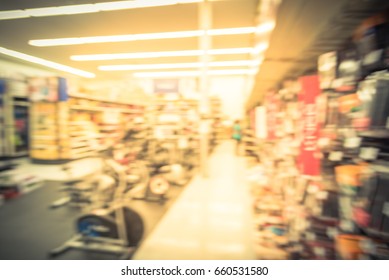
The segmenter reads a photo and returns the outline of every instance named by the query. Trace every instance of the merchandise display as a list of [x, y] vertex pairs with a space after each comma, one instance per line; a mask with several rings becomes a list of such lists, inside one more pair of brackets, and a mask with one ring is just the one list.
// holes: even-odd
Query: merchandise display
[[[257, 139], [258, 143], [260, 162], [254, 165], [253, 171], [258, 172], [256, 179], [250, 176], [254, 198], [255, 222], [258, 258], [264, 258], [269, 250], [273, 252], [272, 258], [293, 259], [388, 259], [389, 229], [387, 225], [388, 194], [386, 190], [388, 173], [387, 150], [389, 107], [387, 101], [388, 81], [386, 59], [382, 56], [387, 34], [383, 35], [387, 23], [372, 27], [348, 48], [323, 54], [318, 59], [318, 76], [305, 76], [294, 82], [284, 83], [284, 88], [277, 92], [270, 91], [265, 101], [267, 125], [267, 139]], [[377, 53], [373, 60], [367, 59], [375, 49]], [[357, 50], [355, 44], [364, 49], [363, 53]]]
[[44, 182], [41, 178], [32, 174], [28, 174], [17, 170], [18, 165], [19, 164], [11, 160], [2, 160], [0, 163], [0, 193], [1, 201], [0, 206], [4, 201], [15, 198], [28, 193], [42, 186]]
[[[170, 188], [185, 187], [196, 173], [198, 162], [198, 144], [196, 124], [199, 118], [196, 100], [181, 100], [156, 99], [156, 107], [150, 106], [146, 107], [80, 94], [66, 93], [66, 80], [56, 78], [39, 80], [35, 78], [31, 81], [30, 102], [31, 143], [30, 156], [33, 163], [57, 165], [64, 163], [61, 168], [66, 177], [59, 189], [62, 197], [47, 203], [51, 211], [58, 212], [60, 208], [66, 206], [79, 214], [75, 221], [76, 233], [72, 238], [49, 252], [50, 257], [59, 257], [74, 249], [128, 259], [141, 242], [148, 223], [142, 214], [130, 207], [142, 200], [146, 203], [157, 202], [164, 206], [170, 198]], [[30, 176], [18, 176], [7, 171], [14, 166], [5, 166], [1, 174], [0, 192], [2, 200], [15, 198], [20, 194], [33, 190], [40, 181]], [[89, 158], [102, 163], [95, 171], [82, 177], [74, 177], [71, 163], [81, 158]], [[158, 210], [150, 204], [150, 209]]]
[[0, 78], [0, 157], [9, 157], [13, 158], [27, 155], [29, 150], [30, 143], [29, 142], [29, 104], [27, 96], [27, 82], [21, 77], [17, 78]]
[[[32, 103], [31, 112], [32, 117], [30, 130], [32, 142], [30, 155], [32, 159], [41, 162], [60, 162], [87, 157], [97, 153], [100, 149], [111, 145], [122, 137], [122, 132], [128, 122], [138, 116], [143, 114], [143, 107], [101, 98], [97, 98], [86, 94], [71, 94], [67, 92], [66, 80], [60, 78], [54, 79], [43, 79], [35, 78], [30, 81], [30, 98]], [[42, 93], [52, 92], [49, 96]]]
[[255, 158], [258, 162], [260, 159], [259, 155], [260, 149], [260, 142], [256, 136], [255, 138], [255, 134], [253, 129], [247, 129], [243, 131], [243, 135], [242, 139], [244, 154], [247, 156]]
[[222, 102], [219, 97], [211, 97], [210, 100], [210, 114], [212, 117], [212, 122], [210, 134], [210, 150], [212, 151], [215, 147], [218, 144], [223, 140], [228, 139], [229, 137], [228, 130], [226, 126], [225, 126], [223, 122], [225, 119], [223, 115], [222, 114]]

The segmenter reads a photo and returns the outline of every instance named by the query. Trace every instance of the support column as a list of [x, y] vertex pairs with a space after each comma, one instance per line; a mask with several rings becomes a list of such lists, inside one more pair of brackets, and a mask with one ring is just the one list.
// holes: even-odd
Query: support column
[[[203, 35], [199, 39], [199, 49], [203, 51], [203, 55], [199, 57], [202, 64], [202, 67], [200, 72], [199, 83], [199, 89], [201, 97], [200, 100], [200, 112], [203, 117], [209, 115], [209, 77], [208, 73], [209, 63], [210, 59], [209, 52], [212, 46], [211, 38], [208, 34], [208, 30], [211, 29], [212, 23], [212, 8], [211, 4], [209, 0], [205, 0], [199, 3], [199, 20], [198, 18], [199, 25], [199, 29], [204, 31]], [[209, 122], [206, 118], [202, 118], [200, 125], [200, 165], [201, 173], [203, 177], [208, 177], [208, 161], [209, 139]]]

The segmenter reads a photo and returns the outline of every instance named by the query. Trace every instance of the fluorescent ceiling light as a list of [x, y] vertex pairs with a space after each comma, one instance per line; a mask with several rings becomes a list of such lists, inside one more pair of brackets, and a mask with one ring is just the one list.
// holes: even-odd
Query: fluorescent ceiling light
[[54, 69], [61, 71], [88, 78], [94, 78], [95, 74], [74, 68], [47, 60], [36, 57], [15, 51], [1, 47], [0, 48], [0, 53], [9, 56], [30, 62], [48, 67]]
[[74, 45], [100, 43], [125, 42], [146, 40], [165, 39], [182, 38], [197, 37], [201, 35], [201, 31], [185, 31], [183, 32], [173, 32], [157, 33], [141, 34], [137, 34], [106, 36], [85, 37], [71, 38], [44, 39], [29, 40], [31, 41], [27, 42], [31, 45], [41, 47], [51, 46]]
[[154, 64], [146, 65], [148, 64], [140, 65], [109, 65], [99, 66], [98, 69], [102, 71], [121, 71], [142, 70], [149, 70], [164, 69], [168, 69], [189, 68], [197, 68], [201, 66], [201, 63], [194, 62], [196, 63], [186, 63], [164, 64]]
[[25, 11], [29, 16], [36, 17], [54, 16], [61, 15], [81, 14], [88, 13], [94, 13], [99, 11], [95, 5], [91, 4], [86, 4], [84, 5], [72, 5], [60, 7], [37, 8], [31, 9], [26, 9]]
[[[131, 53], [102, 54], [76, 55], [71, 56], [71, 59], [77, 61], [99, 61], [106, 60], [129, 59], [141, 59], [148, 58], [171, 57], [179, 57], [200, 56], [205, 54], [205, 51], [201, 50], [187, 50], [183, 51], [177, 51], [155, 52]], [[240, 54], [251, 54], [254, 52], [254, 48], [230, 48], [228, 49], [213, 49], [208, 51], [208, 55], [217, 55]]]
[[[75, 45], [82, 44], [103, 43], [122, 42], [137, 41], [148, 40], [167, 39], [199, 37], [203, 35], [206, 32], [202, 30], [192, 30], [188, 31], [166, 32], [156, 33], [132, 34], [105, 36], [84, 37], [68, 38], [44, 39], [35, 39], [28, 42], [30, 45], [42, 47], [47, 46]], [[233, 35], [242, 34], [248, 34], [255, 33], [257, 29], [254, 27], [240, 27], [236, 28], [232, 28], [218, 29], [208, 30], [207, 33], [211, 36]]]
[[212, 36], [225, 35], [231, 35], [248, 34], [255, 33], [257, 29], [254, 27], [242, 27], [238, 28], [234, 28], [216, 29], [208, 30], [207, 34]]
[[269, 22], [260, 23], [262, 24], [258, 25], [255, 32], [257, 33], [255, 34], [260, 34], [272, 31], [275, 27], [275, 22], [273, 21], [267, 21]]
[[[134, 73], [134, 77], [139, 78], [149, 78], [170, 77], [196, 77], [201, 75], [203, 73], [200, 71], [182, 71], [174, 72], [176, 71], [173, 71], [169, 72], [142, 72]], [[239, 75], [255, 75], [255, 71], [246, 69], [236, 69], [234, 70], [216, 70], [208, 71], [207, 74], [213, 76]]]
[[266, 42], [261, 43], [257, 44], [254, 48], [253, 54], [256, 55], [257, 55], [265, 51], [269, 46], [270, 45]]
[[139, 8], [154, 7], [171, 5], [202, 2], [204, 0], [134, 0], [130, 1], [123, 1], [105, 2], [93, 4], [69, 5], [65, 6], [49, 7], [39, 8], [20, 10], [0, 11], [0, 20], [23, 18], [33, 17], [56, 16], [90, 13], [118, 10], [133, 9]]
[[[204, 66], [204, 63], [198, 62], [192, 63], [184, 63], [162, 64], [144, 64], [138, 65], [134, 64], [130, 65], [109, 65], [99, 66], [99, 70], [106, 71], [122, 71], [145, 70], [168, 69], [196, 68], [200, 68]], [[210, 67], [233, 67], [250, 66], [254, 66], [258, 63], [252, 60], [241, 60], [237, 61], [225, 61], [211, 62], [207, 65]]]
[[208, 51], [208, 54], [211, 55], [220, 55], [237, 54], [244, 54], [251, 53], [255, 50], [252, 48], [230, 48], [228, 49], [212, 49]]
[[12, 10], [10, 11], [0, 11], [0, 20], [15, 19], [24, 18], [28, 18], [29, 16], [24, 11], [20, 10]]
[[196, 3], [204, 1], [202, 0], [180, 0], [182, 1], [176, 0], [134, 0], [130, 1], [121, 1], [110, 3], [111, 2], [100, 3], [94, 4], [102, 11], [110, 11], [115, 10], [132, 9], [139, 8], [154, 7], [172, 5], [190, 3]]

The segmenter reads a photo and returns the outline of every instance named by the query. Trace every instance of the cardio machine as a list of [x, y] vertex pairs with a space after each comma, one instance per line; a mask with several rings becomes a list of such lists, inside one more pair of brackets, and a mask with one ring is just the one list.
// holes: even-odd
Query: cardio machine
[[124, 168], [113, 159], [103, 159], [107, 167], [111, 167], [113, 179], [117, 182], [112, 203], [107, 207], [99, 208], [92, 204], [87, 211], [76, 220], [76, 234], [70, 239], [60, 246], [48, 252], [50, 257], [55, 257], [72, 249], [117, 255], [121, 259], [128, 259], [140, 242], [144, 233], [144, 223], [141, 216], [127, 205], [125, 195], [127, 187], [126, 180], [126, 174]]

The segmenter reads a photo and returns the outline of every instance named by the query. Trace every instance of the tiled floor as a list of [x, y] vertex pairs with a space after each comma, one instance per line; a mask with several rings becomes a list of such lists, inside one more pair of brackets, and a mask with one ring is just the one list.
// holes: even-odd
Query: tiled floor
[[143, 243], [133, 258], [142, 260], [153, 259], [161, 260], [166, 259], [198, 259], [242, 260], [256, 259], [253, 248], [252, 225], [252, 219], [249, 190], [248, 186], [245, 182], [245, 158], [234, 156], [234, 142], [225, 142], [216, 149], [209, 162], [209, 175], [206, 179], [198, 175], [184, 191], [153, 231]]

